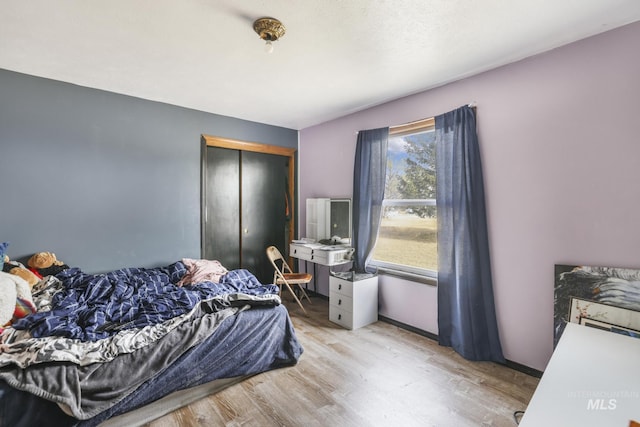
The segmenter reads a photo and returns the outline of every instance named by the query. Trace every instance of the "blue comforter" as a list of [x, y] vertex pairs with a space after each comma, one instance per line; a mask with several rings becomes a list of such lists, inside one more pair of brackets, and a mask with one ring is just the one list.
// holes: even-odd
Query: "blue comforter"
[[278, 288], [273, 285], [262, 285], [248, 270], [233, 270], [223, 276], [219, 283], [205, 282], [190, 286], [179, 287], [175, 285], [186, 272], [186, 267], [181, 261], [164, 267], [150, 269], [138, 268], [125, 268], [108, 273], [95, 275], [87, 274], [76, 268], [68, 269], [55, 276], [62, 281], [63, 289], [56, 293], [52, 301], [52, 311], [39, 312], [19, 320], [13, 326], [17, 329], [29, 329], [33, 337], [59, 336], [87, 341], [94, 341], [106, 338], [122, 329], [131, 328], [139, 328], [168, 320], [192, 310], [199, 301], [212, 298], [225, 293], [242, 293], [254, 295], [277, 294]]
[[[127, 412], [158, 399], [174, 391], [196, 386], [213, 380], [254, 374], [296, 364], [304, 350], [298, 341], [286, 308], [282, 304], [274, 307], [259, 307], [241, 312], [226, 319], [215, 332], [202, 343], [186, 351], [180, 358], [158, 375], [147, 381], [112, 407], [88, 420], [80, 421], [64, 413], [57, 404], [25, 391], [14, 389], [0, 379], [0, 427], [61, 426], [73, 427], [95, 426], [113, 416]], [[133, 354], [118, 357], [129, 358], [130, 363], [139, 363], [142, 370], [148, 361]], [[114, 392], [110, 388], [100, 392], [107, 396]]]

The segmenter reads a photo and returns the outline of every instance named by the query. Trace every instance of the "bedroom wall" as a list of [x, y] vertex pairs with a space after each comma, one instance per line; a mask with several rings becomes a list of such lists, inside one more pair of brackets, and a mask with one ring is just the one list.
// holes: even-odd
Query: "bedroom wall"
[[0, 69], [0, 182], [3, 188], [0, 204], [0, 241], [10, 241], [9, 256], [18, 259], [39, 251], [51, 251], [68, 264], [90, 272], [101, 272], [128, 266], [148, 267], [167, 264], [183, 257], [200, 257], [200, 134], [205, 134], [288, 147], [297, 147], [298, 131], [173, 106], [8, 71]]
[[[552, 352], [554, 264], [598, 265], [640, 268], [640, 228], [637, 221], [640, 208], [640, 142], [638, 123], [640, 115], [640, 57], [637, 46], [640, 35], [640, 23], [635, 23], [485, 73], [303, 130], [300, 134], [300, 198], [350, 196], [352, 192], [353, 161], [357, 131], [408, 122], [440, 114], [473, 101], [477, 102], [478, 126], [485, 177], [495, 296], [501, 340], [506, 359], [539, 370], [544, 370]], [[436, 287], [387, 276], [380, 276], [380, 314], [432, 333], [437, 333]], [[328, 286], [325, 269], [319, 280], [319, 291], [326, 295]], [[300, 228], [305, 224], [305, 211], [301, 204]]]

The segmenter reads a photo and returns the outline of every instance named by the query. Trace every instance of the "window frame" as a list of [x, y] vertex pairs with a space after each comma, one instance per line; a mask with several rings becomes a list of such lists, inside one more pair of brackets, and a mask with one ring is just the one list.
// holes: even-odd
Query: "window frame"
[[[432, 285], [437, 285], [437, 277], [438, 271], [392, 263], [374, 259], [370, 259], [370, 265], [378, 269], [379, 272], [385, 273], [407, 279]], [[389, 128], [389, 137], [398, 137], [435, 130], [435, 117], [425, 119]], [[437, 206], [435, 198], [431, 199], [390, 199], [384, 198], [382, 205], [383, 209], [389, 206]]]

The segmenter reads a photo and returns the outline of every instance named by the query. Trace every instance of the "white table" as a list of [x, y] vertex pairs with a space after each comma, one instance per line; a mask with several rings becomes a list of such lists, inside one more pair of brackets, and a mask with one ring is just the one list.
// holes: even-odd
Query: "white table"
[[640, 339], [634, 338], [573, 323], [568, 323], [519, 425], [521, 427], [564, 427], [569, 426], [592, 427], [628, 427], [631, 420], [640, 421]]
[[332, 266], [343, 265], [352, 262], [353, 248], [348, 245], [325, 245], [317, 243], [300, 243], [294, 242], [290, 244], [289, 256], [305, 261], [305, 271], [307, 270], [306, 266], [306, 262], [313, 262], [314, 292], [316, 292], [316, 264], [332, 267]]
[[289, 254], [292, 257], [322, 265], [329, 266], [333, 266], [345, 264], [351, 262], [351, 256], [354, 249], [347, 245], [326, 245], [315, 243], [291, 243]]

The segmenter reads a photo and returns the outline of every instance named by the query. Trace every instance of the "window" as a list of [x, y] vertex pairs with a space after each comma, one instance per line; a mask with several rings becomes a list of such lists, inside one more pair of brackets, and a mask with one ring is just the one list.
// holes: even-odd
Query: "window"
[[383, 204], [383, 215], [372, 259], [372, 264], [382, 270], [408, 275], [416, 275], [428, 278], [437, 278], [437, 223], [435, 153], [435, 128], [433, 119], [429, 119], [390, 129], [385, 194]]

